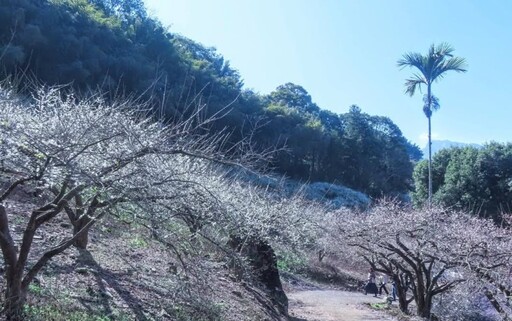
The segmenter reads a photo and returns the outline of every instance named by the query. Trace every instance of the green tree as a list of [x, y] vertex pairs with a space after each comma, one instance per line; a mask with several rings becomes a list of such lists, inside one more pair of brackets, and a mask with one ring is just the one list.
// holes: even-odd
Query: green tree
[[318, 113], [320, 110], [318, 106], [313, 102], [311, 97], [309, 94], [302, 86], [291, 83], [287, 83], [279, 86], [270, 94], [270, 98], [271, 102], [282, 105], [285, 105], [291, 108], [295, 108], [301, 112], [314, 113]]
[[[432, 165], [432, 173], [433, 203], [459, 210], [469, 211], [478, 216], [492, 218], [496, 223], [501, 224], [503, 218], [502, 214], [509, 212], [512, 207], [512, 192], [511, 188], [512, 174], [512, 144], [490, 143], [481, 148], [469, 146], [462, 148], [453, 148], [440, 150], [433, 158]], [[427, 191], [425, 187], [428, 178], [427, 161], [422, 161], [415, 168], [413, 175], [416, 187], [413, 197], [415, 205], [419, 206], [424, 205], [428, 198]]]
[[345, 129], [344, 138], [347, 142], [349, 154], [345, 156], [344, 166], [340, 169], [342, 173], [342, 179], [348, 186], [364, 192], [373, 196], [380, 196], [379, 186], [373, 182], [375, 172], [379, 166], [379, 158], [382, 154], [382, 147], [377, 140], [370, 121], [371, 116], [365, 113], [357, 105], [351, 105], [348, 113], [343, 114], [343, 121]]
[[388, 117], [372, 116], [365, 113], [357, 106], [353, 104], [348, 113], [342, 115], [343, 123], [343, 142], [348, 147], [341, 150], [345, 152], [336, 156], [342, 160], [339, 164], [340, 180], [349, 186], [375, 197], [390, 196], [399, 196], [411, 190], [413, 166], [408, 149], [411, 145], [403, 136], [399, 128]]
[[512, 209], [512, 149], [512, 143], [502, 144], [493, 142], [486, 145], [481, 149], [475, 162], [475, 166], [479, 176], [479, 193], [474, 196], [479, 205], [477, 214], [484, 217], [491, 217], [498, 223], [502, 223], [503, 213], [510, 213]]
[[[445, 186], [448, 176], [451, 182], [455, 182], [457, 180], [455, 177], [456, 175], [448, 173], [449, 169], [459, 168], [450, 164], [453, 162], [462, 162], [466, 163], [460, 154], [463, 154], [463, 148], [454, 147], [440, 150], [434, 156], [432, 160], [432, 186], [433, 202], [443, 203], [447, 198], [442, 194], [446, 190]], [[415, 166], [413, 176], [415, 189], [412, 195], [413, 199], [414, 205], [421, 207], [428, 201], [428, 160], [422, 160]], [[452, 191], [451, 194], [456, 193]]]
[[396, 124], [393, 123], [389, 118], [380, 116], [373, 116], [369, 119], [374, 131], [375, 138], [381, 148], [379, 151], [381, 155], [377, 157], [378, 165], [373, 176], [373, 180], [379, 188], [380, 192], [386, 195], [395, 196], [395, 194], [405, 193], [412, 189], [412, 182], [411, 177], [413, 170], [413, 163], [409, 151], [412, 147]]
[[432, 44], [427, 54], [423, 55], [415, 52], [406, 53], [397, 63], [400, 68], [411, 67], [415, 68], [420, 72], [414, 73], [412, 77], [406, 80], [405, 85], [405, 93], [413, 96], [417, 88], [421, 90], [422, 85], [427, 86], [427, 92], [424, 97], [424, 103], [423, 110], [428, 120], [428, 147], [429, 151], [428, 162], [428, 170], [429, 174], [428, 185], [428, 203], [431, 207], [432, 195], [432, 170], [431, 165], [432, 161], [431, 148], [431, 120], [432, 112], [440, 108], [439, 101], [432, 93], [432, 84], [437, 81], [443, 78], [447, 71], [466, 72], [466, 62], [464, 58], [452, 56], [454, 50], [448, 43], [442, 43], [438, 45]]
[[442, 182], [437, 182], [437, 189], [434, 193], [434, 201], [459, 210], [470, 210], [474, 212], [478, 211], [480, 203], [475, 196], [481, 194], [481, 190], [483, 186], [482, 181], [477, 168], [476, 162], [479, 152], [477, 148], [469, 146], [468, 147], [451, 149], [451, 156], [448, 163], [444, 164], [445, 170]]

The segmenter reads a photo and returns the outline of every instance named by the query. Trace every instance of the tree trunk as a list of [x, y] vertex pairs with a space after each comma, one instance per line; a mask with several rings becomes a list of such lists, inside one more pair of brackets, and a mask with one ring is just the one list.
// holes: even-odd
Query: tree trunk
[[[76, 238], [73, 244], [76, 248], [85, 250], [87, 248], [89, 237], [90, 224], [93, 219], [92, 218], [98, 208], [99, 203], [98, 198], [96, 194], [88, 206], [85, 205], [80, 195], [76, 195], [75, 198], [76, 208], [74, 209], [68, 206], [64, 208], [73, 226], [73, 236]], [[76, 235], [80, 233], [80, 235]], [[86, 229], [83, 231], [81, 230]]]
[[[23, 307], [26, 297], [26, 292], [22, 286], [22, 280], [25, 263], [19, 264], [17, 249], [10, 233], [8, 218], [4, 207], [0, 202], [0, 245], [2, 252], [5, 270], [6, 285], [4, 291], [5, 298], [4, 307], [4, 312], [8, 321], [19, 321], [23, 320]], [[24, 257], [28, 255], [28, 253], [24, 253]], [[21, 249], [26, 251], [27, 247]], [[28, 241], [30, 243], [30, 237]]]
[[430, 318], [431, 314], [432, 302], [432, 293], [430, 289], [431, 278], [430, 278], [428, 270], [423, 264], [423, 267], [415, 271], [416, 277], [414, 291], [414, 297], [417, 311], [417, 315], [426, 318]]
[[430, 318], [431, 314], [432, 304], [432, 297], [430, 293], [427, 293], [423, 298], [422, 296], [422, 300], [418, 300], [422, 303], [417, 305], [417, 312], [418, 316], [425, 318]]
[[257, 239], [248, 239], [246, 240], [237, 236], [230, 236], [229, 245], [238, 252], [248, 258], [250, 264], [254, 274], [264, 287], [276, 307], [283, 315], [288, 316], [288, 299], [283, 289], [277, 265], [277, 258], [273, 249], [267, 242]]
[[417, 308], [417, 312], [419, 313], [423, 310], [426, 303], [425, 287], [423, 279], [423, 277], [420, 271], [415, 271], [416, 275], [415, 285], [413, 289], [414, 293], [414, 298]]
[[429, 116], [428, 119], [428, 171], [428, 208], [431, 209], [432, 205], [432, 152], [431, 131], [431, 116]]
[[[23, 311], [23, 307], [25, 303], [26, 299], [26, 290], [22, 289], [22, 284], [21, 275], [10, 275], [12, 276], [7, 275], [7, 285], [5, 291], [5, 297], [4, 308], [7, 321], [20, 321], [24, 320]], [[12, 271], [7, 273], [9, 273], [18, 274]]]
[[429, 152], [428, 159], [428, 208], [431, 209], [432, 205], [432, 153], [431, 149], [432, 145], [431, 138], [431, 127], [432, 105], [432, 98], [431, 87], [430, 82], [427, 87], [427, 97], [428, 111], [427, 115], [428, 121], [428, 154]]
[[409, 302], [407, 301], [406, 294], [404, 290], [398, 290], [397, 288], [397, 292], [399, 303], [399, 305], [400, 311], [407, 315], [409, 314], [409, 311], [408, 306]]
[[[87, 227], [87, 229], [80, 234], [75, 240], [73, 244], [76, 248], [85, 250], [87, 248], [89, 237], [89, 227]], [[73, 222], [73, 235], [75, 235], [79, 232], [89, 223], [90, 219], [83, 217], [83, 218], [75, 222]]]
[[407, 299], [407, 285], [403, 284], [398, 276], [393, 276], [394, 280], [396, 289], [396, 293], [398, 297], [399, 307], [401, 311], [405, 314], [409, 314], [409, 312], [408, 308], [409, 302]]

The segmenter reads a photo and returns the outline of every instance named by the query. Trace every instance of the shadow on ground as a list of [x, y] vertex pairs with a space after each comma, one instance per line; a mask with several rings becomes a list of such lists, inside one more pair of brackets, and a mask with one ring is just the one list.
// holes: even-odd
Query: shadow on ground
[[[93, 271], [99, 288], [101, 293], [107, 293], [105, 283], [109, 286], [119, 295], [136, 317], [137, 320], [146, 321], [149, 319], [143, 314], [143, 303], [132, 295], [129, 290], [120, 284], [117, 280], [119, 276], [101, 267], [95, 260], [89, 251], [85, 250], [80, 250], [80, 260], [84, 265], [89, 267]], [[102, 300], [103, 308], [105, 312], [108, 316], [113, 311], [108, 300]], [[90, 309], [87, 303], [82, 300], [82, 304], [85, 308]]]

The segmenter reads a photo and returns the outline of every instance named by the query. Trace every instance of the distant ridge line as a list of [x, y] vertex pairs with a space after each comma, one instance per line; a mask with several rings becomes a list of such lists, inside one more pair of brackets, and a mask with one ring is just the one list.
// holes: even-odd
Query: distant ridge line
[[[455, 147], [463, 147], [470, 146], [478, 148], [482, 148], [482, 145], [474, 143], [466, 143], [458, 142], [447, 140], [433, 140], [432, 143], [432, 156], [436, 154], [438, 152], [443, 149]], [[428, 145], [427, 145], [422, 149], [423, 155], [423, 159], [427, 159], [428, 157]]]

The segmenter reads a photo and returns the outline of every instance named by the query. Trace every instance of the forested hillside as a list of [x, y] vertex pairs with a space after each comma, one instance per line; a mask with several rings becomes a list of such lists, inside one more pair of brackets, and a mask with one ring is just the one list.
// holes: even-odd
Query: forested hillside
[[207, 128], [213, 132], [225, 131], [230, 134], [224, 146], [226, 150], [244, 138], [250, 137], [253, 148], [261, 151], [271, 149], [279, 150], [268, 164], [278, 172], [299, 180], [336, 182], [377, 197], [407, 193], [412, 187], [413, 162], [421, 158], [421, 151], [404, 138], [399, 128], [389, 118], [369, 115], [354, 104], [346, 114], [336, 114], [326, 110], [335, 106], [317, 106], [307, 90], [297, 84], [285, 83], [268, 94], [260, 94], [243, 87], [243, 78], [215, 48], [206, 47], [190, 39], [174, 34], [154, 18], [149, 17], [141, 0], [2, 0], [0, 4], [0, 50], [1, 78], [20, 83], [21, 90], [27, 93], [34, 82], [50, 85], [68, 85], [84, 96], [101, 90], [107, 98], [129, 97], [150, 103], [156, 114], [163, 119], [169, 120], [191, 116], [202, 106], [206, 107], [199, 117], [212, 119]]

